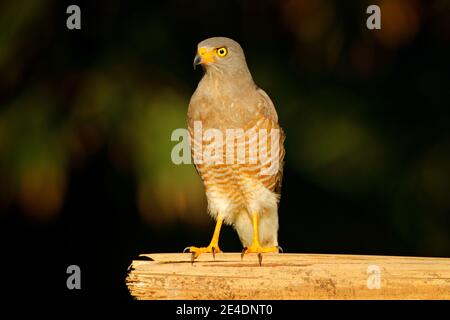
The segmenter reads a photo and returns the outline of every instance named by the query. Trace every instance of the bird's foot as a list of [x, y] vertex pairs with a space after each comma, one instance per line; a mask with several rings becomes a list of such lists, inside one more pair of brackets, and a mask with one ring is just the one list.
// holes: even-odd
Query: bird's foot
[[269, 253], [273, 252], [277, 253], [279, 252], [283, 252], [282, 248], [280, 246], [266, 247], [262, 247], [258, 244], [252, 244], [252, 245], [248, 247], [244, 247], [244, 248], [241, 253], [241, 260], [242, 260], [245, 254], [252, 253], [256, 253], [258, 254], [258, 258], [259, 264], [261, 267], [262, 261], [262, 253]]
[[192, 253], [191, 254], [191, 262], [193, 263], [195, 259], [203, 253], [212, 253], [214, 261], [215, 259], [215, 254], [218, 253], [222, 253], [218, 245], [219, 244], [215, 244], [211, 243], [208, 247], [197, 247], [193, 246], [187, 247], [183, 250], [183, 253], [188, 252]]

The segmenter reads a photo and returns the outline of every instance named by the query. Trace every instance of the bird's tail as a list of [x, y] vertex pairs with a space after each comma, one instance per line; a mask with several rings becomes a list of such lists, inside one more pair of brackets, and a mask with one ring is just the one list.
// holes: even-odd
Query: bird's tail
[[[266, 210], [259, 215], [259, 242], [262, 247], [269, 247], [278, 246], [278, 215], [277, 208], [271, 208]], [[248, 247], [252, 244], [253, 238], [253, 228], [251, 216], [248, 211], [243, 209], [235, 218], [234, 226], [244, 247]]]

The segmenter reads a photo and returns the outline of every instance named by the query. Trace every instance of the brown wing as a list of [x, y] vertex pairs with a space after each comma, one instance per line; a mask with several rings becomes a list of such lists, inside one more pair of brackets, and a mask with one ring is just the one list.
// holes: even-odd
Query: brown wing
[[262, 183], [270, 190], [280, 195], [281, 191], [285, 152], [284, 144], [285, 138], [285, 134], [278, 122], [278, 117], [274, 106], [270, 98], [262, 89], [257, 89], [258, 93], [260, 97], [259, 102], [259, 110], [260, 118], [264, 121], [259, 121], [260, 125], [258, 126], [259, 130], [263, 128], [269, 130], [276, 129], [278, 130], [279, 146], [278, 150], [270, 150], [272, 161], [278, 161], [278, 171], [273, 175], [268, 177], [263, 175], [259, 177]]
[[282, 128], [280, 128], [280, 159], [279, 168], [280, 168], [277, 175], [277, 182], [275, 187], [274, 192], [280, 195], [281, 194], [281, 190], [283, 177], [284, 166], [285, 148], [284, 149], [285, 134]]

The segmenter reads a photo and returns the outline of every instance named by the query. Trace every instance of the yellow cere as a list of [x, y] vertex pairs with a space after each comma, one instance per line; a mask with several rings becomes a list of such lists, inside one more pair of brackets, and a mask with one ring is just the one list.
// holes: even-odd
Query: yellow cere
[[198, 49], [198, 53], [201, 58], [201, 63], [203, 64], [207, 64], [215, 62], [214, 55], [214, 50], [208, 50], [208, 48], [204, 47], [202, 47]]

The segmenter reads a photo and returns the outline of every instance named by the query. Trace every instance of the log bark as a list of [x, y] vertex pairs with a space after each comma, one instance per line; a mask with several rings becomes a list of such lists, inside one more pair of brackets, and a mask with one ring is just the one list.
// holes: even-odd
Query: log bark
[[261, 267], [255, 254], [246, 255], [242, 261], [239, 253], [222, 253], [216, 255], [216, 260], [209, 254], [203, 254], [191, 265], [190, 253], [182, 254], [167, 253], [169, 254], [143, 254], [130, 265], [126, 281], [130, 293], [136, 299], [249, 299], [253, 300], [268, 299], [353, 299], [361, 300], [372, 299], [450, 299], [450, 258], [440, 258], [349, 255], [306, 254], [264, 254]]

